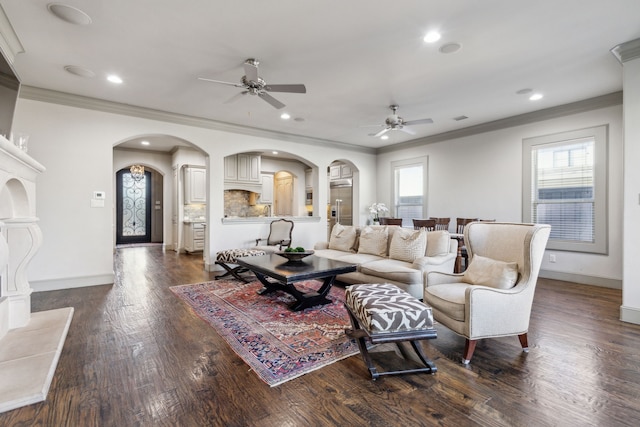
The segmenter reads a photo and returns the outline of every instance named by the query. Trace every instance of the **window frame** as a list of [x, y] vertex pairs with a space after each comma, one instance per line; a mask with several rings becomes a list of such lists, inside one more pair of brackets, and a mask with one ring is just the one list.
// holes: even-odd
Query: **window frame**
[[[390, 214], [397, 218], [398, 213], [396, 201], [399, 193], [398, 188], [399, 183], [397, 179], [396, 169], [402, 168], [418, 166], [422, 167], [422, 216], [427, 217], [427, 208], [428, 204], [427, 200], [428, 178], [428, 156], [423, 156], [404, 160], [391, 161], [391, 181], [392, 185], [391, 192], [391, 207]], [[403, 226], [412, 227], [412, 218], [408, 218], [407, 221], [403, 220]]]
[[525, 223], [533, 223], [532, 212], [532, 198], [534, 181], [532, 160], [534, 150], [542, 147], [556, 145], [561, 146], [570, 144], [576, 140], [590, 138], [594, 140], [593, 161], [594, 222], [594, 241], [590, 242], [562, 240], [550, 238], [547, 244], [547, 249], [554, 250], [579, 252], [599, 254], [608, 254], [608, 124], [588, 128], [523, 139], [523, 153], [522, 210], [522, 218]]

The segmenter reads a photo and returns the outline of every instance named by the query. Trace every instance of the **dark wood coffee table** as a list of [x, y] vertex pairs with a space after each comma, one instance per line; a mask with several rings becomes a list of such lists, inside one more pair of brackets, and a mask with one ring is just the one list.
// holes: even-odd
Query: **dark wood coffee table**
[[[258, 293], [262, 295], [279, 290], [289, 293], [297, 300], [290, 308], [295, 311], [302, 310], [308, 307], [327, 304], [333, 302], [326, 297], [337, 275], [356, 271], [356, 265], [348, 263], [332, 260], [311, 255], [298, 262], [290, 262], [285, 258], [275, 254], [270, 255], [237, 258], [237, 264], [252, 271], [264, 286]], [[295, 288], [294, 283], [311, 279], [323, 279], [323, 283], [317, 291], [304, 293]]]

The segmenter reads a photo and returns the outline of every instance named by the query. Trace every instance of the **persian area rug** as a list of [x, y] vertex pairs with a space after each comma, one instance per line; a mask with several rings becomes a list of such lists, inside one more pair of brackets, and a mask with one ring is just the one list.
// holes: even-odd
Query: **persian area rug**
[[[310, 308], [297, 312], [292, 311], [287, 307], [294, 302], [294, 298], [286, 293], [278, 291], [265, 295], [258, 295], [257, 291], [262, 288], [262, 284], [256, 280], [249, 283], [241, 283], [235, 280], [219, 280], [210, 282], [170, 287], [171, 291], [188, 304], [197, 315], [211, 325], [228, 343], [235, 352], [271, 387], [275, 386], [358, 353], [357, 342], [346, 337], [344, 329], [351, 326], [344, 302], [344, 288], [332, 287], [328, 296], [333, 302], [329, 304]], [[296, 283], [296, 287], [304, 292], [316, 290], [321, 286], [321, 282], [310, 280]]]

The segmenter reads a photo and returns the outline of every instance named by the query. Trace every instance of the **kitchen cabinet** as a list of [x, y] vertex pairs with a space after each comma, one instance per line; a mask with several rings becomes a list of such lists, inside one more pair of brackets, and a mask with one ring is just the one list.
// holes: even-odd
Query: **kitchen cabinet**
[[349, 178], [353, 178], [353, 171], [351, 166], [346, 164], [336, 164], [330, 166], [329, 171], [329, 176], [330, 180], [335, 180]]
[[260, 198], [260, 204], [272, 204], [274, 196], [274, 175], [270, 174], [262, 174], [261, 178], [262, 182], [262, 190]]
[[205, 223], [201, 222], [193, 222], [189, 223], [184, 223], [184, 248], [186, 252], [195, 252], [204, 250], [205, 230]]
[[245, 182], [261, 184], [261, 157], [259, 154], [251, 153], [242, 153], [240, 154], [225, 157], [224, 162], [225, 167], [224, 176], [225, 181], [230, 182]]
[[206, 203], [206, 168], [193, 166], [188, 166], [184, 168], [184, 204], [201, 204]]

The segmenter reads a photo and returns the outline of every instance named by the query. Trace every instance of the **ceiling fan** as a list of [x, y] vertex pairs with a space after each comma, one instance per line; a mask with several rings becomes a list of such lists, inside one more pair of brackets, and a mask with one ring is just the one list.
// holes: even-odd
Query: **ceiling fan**
[[197, 78], [200, 80], [234, 86], [246, 89], [225, 102], [230, 103], [239, 97], [247, 94], [256, 95], [274, 107], [278, 109], [285, 107], [283, 103], [271, 96], [268, 92], [306, 93], [306, 88], [304, 84], [267, 84], [263, 79], [258, 76], [258, 67], [259, 63], [257, 59], [249, 58], [243, 64], [245, 75], [240, 79], [241, 83], [234, 83], [216, 80], [201, 77]]
[[387, 117], [384, 124], [385, 128], [372, 136], [379, 137], [390, 131], [400, 130], [401, 131], [411, 135], [415, 135], [414, 131], [406, 127], [411, 125], [426, 124], [433, 123], [433, 120], [429, 118], [423, 119], [406, 121], [401, 117], [397, 115], [398, 105], [390, 105], [389, 107], [393, 113]]

